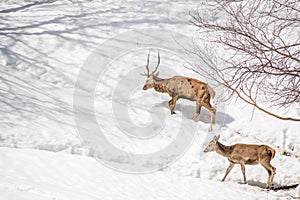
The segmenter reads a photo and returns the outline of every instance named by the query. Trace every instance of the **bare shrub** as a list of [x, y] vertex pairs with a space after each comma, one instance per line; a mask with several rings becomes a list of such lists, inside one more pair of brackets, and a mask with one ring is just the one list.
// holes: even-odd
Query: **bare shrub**
[[287, 108], [294, 104], [300, 104], [300, 12], [300, 4], [298, 0], [259, 0], [257, 1], [244, 1], [234, 2], [222, 1], [208, 5], [205, 12], [199, 10], [191, 13], [192, 19], [192, 23], [199, 28], [198, 33], [200, 43], [195, 44], [191, 52], [201, 59], [205, 64], [200, 64], [196, 66], [192, 66], [191, 69], [197, 72], [205, 73], [206, 77], [216, 81], [227, 89], [227, 97], [230, 98], [236, 96], [266, 113], [283, 120], [300, 121], [300, 117], [283, 116], [278, 114], [274, 108], [282, 107]]

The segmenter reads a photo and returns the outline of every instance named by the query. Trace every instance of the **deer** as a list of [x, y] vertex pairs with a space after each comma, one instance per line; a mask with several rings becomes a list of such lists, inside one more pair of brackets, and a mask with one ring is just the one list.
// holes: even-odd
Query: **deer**
[[276, 151], [272, 148], [266, 145], [244, 144], [235, 144], [230, 146], [226, 146], [222, 144], [218, 141], [221, 135], [217, 135], [212, 139], [204, 150], [204, 152], [210, 152], [214, 151], [219, 154], [227, 158], [230, 163], [222, 180], [223, 183], [235, 164], [240, 164], [242, 173], [244, 178], [243, 183], [246, 184], [247, 182], [245, 172], [245, 165], [255, 165], [260, 164], [267, 170], [268, 174], [268, 180], [265, 188], [270, 189], [274, 187], [273, 182], [274, 176], [277, 169], [271, 165], [270, 162], [274, 157]]
[[[211, 125], [215, 123], [215, 117], [216, 109], [210, 105], [210, 100], [215, 97], [215, 91], [206, 83], [200, 81], [196, 79], [182, 76], [176, 76], [169, 78], [165, 79], [158, 77], [159, 73], [158, 69], [160, 62], [160, 55], [158, 50], [158, 62], [156, 68], [150, 74], [149, 65], [149, 61], [150, 53], [148, 53], [147, 60], [146, 68], [147, 72], [140, 75], [148, 77], [147, 78], [146, 82], [142, 90], [147, 90], [152, 88], [156, 91], [162, 93], [166, 93], [172, 98], [169, 102], [169, 107], [171, 115], [176, 114], [174, 111], [177, 100], [181, 98], [186, 99], [193, 101], [196, 101], [196, 111], [191, 119], [196, 120], [199, 115], [200, 115], [200, 111], [202, 106], [209, 110], [212, 114], [211, 119]], [[209, 128], [212, 129], [212, 126]]]

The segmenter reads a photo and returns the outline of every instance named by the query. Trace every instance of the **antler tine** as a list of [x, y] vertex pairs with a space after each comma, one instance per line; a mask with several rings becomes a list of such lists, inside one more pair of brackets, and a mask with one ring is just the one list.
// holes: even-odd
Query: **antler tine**
[[150, 53], [149, 51], [147, 58], [147, 63], [146, 67], [147, 71], [147, 75], [151, 74], [150, 73], [149, 68], [149, 61]]
[[160, 62], [160, 54], [158, 50], [158, 63], [155, 69], [152, 73], [153, 74], [156, 72], [159, 66]]
[[149, 66], [149, 61], [150, 53], [149, 51], [147, 58], [147, 63], [145, 67], [146, 67], [147, 71], [147, 73], [139, 73], [143, 76], [149, 76], [150, 75]]

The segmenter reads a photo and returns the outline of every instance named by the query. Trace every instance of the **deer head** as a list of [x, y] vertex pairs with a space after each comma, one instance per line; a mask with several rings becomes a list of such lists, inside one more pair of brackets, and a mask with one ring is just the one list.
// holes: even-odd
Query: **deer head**
[[213, 139], [212, 139], [204, 150], [204, 152], [206, 152], [215, 151], [217, 147], [217, 143], [220, 137], [220, 135], [216, 135], [216, 137], [215, 135]]
[[147, 71], [147, 72], [140, 75], [145, 76], [147, 76], [147, 79], [145, 84], [143, 88], [143, 90], [146, 90], [154, 87], [155, 82], [155, 78], [158, 77], [159, 72], [157, 71], [158, 69], [158, 67], [160, 63], [160, 55], [158, 51], [158, 63], [154, 71], [150, 73], [149, 70], [149, 61], [150, 53], [148, 53], [146, 69]]

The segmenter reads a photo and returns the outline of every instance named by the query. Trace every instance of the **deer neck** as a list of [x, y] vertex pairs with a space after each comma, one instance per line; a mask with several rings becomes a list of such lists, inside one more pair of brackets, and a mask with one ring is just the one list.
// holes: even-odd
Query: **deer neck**
[[232, 150], [231, 146], [226, 146], [222, 144], [219, 142], [217, 142], [217, 148], [216, 152], [221, 155], [225, 157], [229, 157], [231, 155], [232, 151]]
[[155, 77], [154, 80], [155, 80], [154, 84], [154, 88], [157, 92], [161, 92], [163, 93], [168, 92], [169, 94], [169, 88], [167, 87], [168, 79], [164, 79], [157, 77]]

